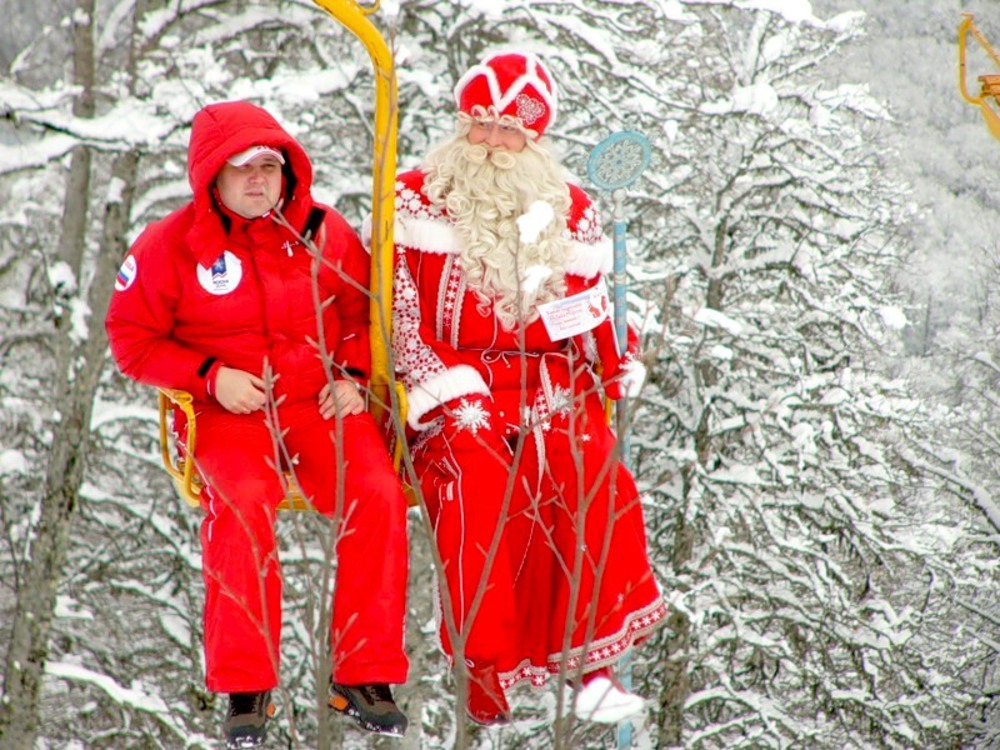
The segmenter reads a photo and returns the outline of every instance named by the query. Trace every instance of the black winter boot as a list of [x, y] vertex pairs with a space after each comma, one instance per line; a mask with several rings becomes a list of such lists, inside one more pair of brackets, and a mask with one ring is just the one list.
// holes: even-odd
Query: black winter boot
[[231, 749], [254, 748], [263, 746], [267, 731], [267, 720], [274, 714], [274, 707], [270, 700], [270, 691], [250, 693], [230, 693], [229, 698], [229, 707], [224, 725], [226, 737], [226, 748]]
[[389, 685], [380, 683], [359, 685], [347, 685], [331, 682], [329, 696], [329, 704], [331, 708], [352, 718], [365, 730], [382, 734], [401, 736], [405, 733], [408, 723], [406, 716], [400, 711], [394, 700]]

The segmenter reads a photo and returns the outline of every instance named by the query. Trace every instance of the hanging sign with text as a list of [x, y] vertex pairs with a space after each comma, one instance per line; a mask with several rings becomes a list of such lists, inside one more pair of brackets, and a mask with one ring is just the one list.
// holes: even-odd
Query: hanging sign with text
[[540, 305], [538, 309], [549, 336], [554, 341], [562, 340], [593, 329], [609, 318], [611, 306], [606, 281], [602, 278], [594, 287], [565, 298]]

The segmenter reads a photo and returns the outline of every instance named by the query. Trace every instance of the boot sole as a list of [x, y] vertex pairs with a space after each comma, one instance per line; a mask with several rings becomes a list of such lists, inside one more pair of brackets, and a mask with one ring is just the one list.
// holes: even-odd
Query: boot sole
[[466, 710], [466, 715], [469, 720], [480, 726], [487, 727], [493, 727], [509, 725], [512, 723], [512, 718], [503, 714], [492, 717], [478, 717]]
[[265, 744], [265, 739], [253, 739], [248, 742], [243, 740], [237, 741], [227, 741], [225, 747], [229, 750], [244, 750], [248, 748], [254, 748], [263, 747]]
[[645, 707], [644, 703], [623, 703], [595, 707], [589, 711], [575, 708], [573, 712], [578, 719], [582, 721], [603, 724], [613, 724], [639, 717], [644, 713]]
[[369, 732], [391, 737], [404, 737], [405, 730], [393, 727], [386, 727], [366, 720], [350, 700], [339, 693], [334, 692], [328, 699], [328, 704], [330, 708], [349, 717], [361, 728]]
[[226, 750], [244, 750], [251, 748], [264, 747], [266, 740], [268, 722], [273, 719], [277, 711], [275, 703], [269, 702], [265, 710], [265, 717], [264, 734], [260, 737], [244, 737], [233, 739], [226, 738], [225, 743]]

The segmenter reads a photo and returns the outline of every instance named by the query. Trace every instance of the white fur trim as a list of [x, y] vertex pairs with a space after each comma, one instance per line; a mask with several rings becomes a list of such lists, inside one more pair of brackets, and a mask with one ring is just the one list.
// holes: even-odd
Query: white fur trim
[[[459, 237], [452, 223], [446, 219], [429, 219], [410, 216], [404, 217], [397, 216], [394, 229], [394, 243], [422, 252], [438, 254], [455, 255], [460, 253]], [[613, 242], [609, 237], [603, 236], [597, 243], [583, 243], [576, 241], [571, 242], [570, 256], [567, 261], [565, 272], [588, 279], [598, 275], [611, 273], [613, 266]], [[369, 237], [364, 240], [371, 241]]]
[[373, 232], [372, 231], [372, 214], [365, 215], [362, 225], [360, 235], [361, 241], [370, 254], [371, 241]]
[[446, 219], [431, 219], [408, 216], [401, 217], [397, 215], [394, 227], [394, 243], [423, 252], [442, 254], [459, 254], [458, 236], [452, 224]]
[[435, 408], [455, 398], [472, 394], [490, 395], [489, 387], [476, 369], [468, 365], [458, 365], [447, 370], [412, 387], [407, 394], [407, 423], [412, 429], [420, 431], [428, 428], [429, 424], [421, 423], [421, 418]]
[[571, 249], [571, 253], [566, 265], [566, 273], [572, 274], [586, 278], [591, 278], [601, 273], [608, 274], [613, 270], [614, 253], [613, 242], [609, 237], [603, 236], [597, 243], [589, 244], [573, 241]]

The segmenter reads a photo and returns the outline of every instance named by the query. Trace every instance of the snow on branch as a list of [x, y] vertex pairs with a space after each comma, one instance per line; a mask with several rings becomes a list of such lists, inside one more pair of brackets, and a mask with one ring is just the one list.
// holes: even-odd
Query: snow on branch
[[47, 662], [45, 672], [51, 676], [71, 681], [86, 682], [92, 684], [102, 690], [113, 700], [120, 705], [156, 714], [169, 715], [169, 709], [167, 705], [160, 697], [146, 693], [140, 690], [127, 688], [120, 684], [113, 678], [78, 665], [60, 662]]
[[[976, 484], [960, 472], [950, 470], [933, 462], [924, 459], [914, 454], [905, 456], [916, 469], [937, 477], [945, 482], [955, 493], [959, 497], [980, 513], [982, 518], [996, 531], [1000, 531], [1000, 508], [993, 495], [987, 488]], [[927, 455], [934, 456], [938, 452], [933, 445], [921, 445], [920, 447]]]
[[40, 168], [63, 157], [76, 146], [85, 145], [109, 151], [121, 151], [133, 149], [154, 150], [182, 124], [172, 119], [154, 116], [152, 106], [133, 100], [124, 100], [101, 116], [94, 118], [80, 118], [53, 106], [55, 101], [34, 97], [26, 98], [20, 87], [0, 84], [0, 109], [8, 119], [40, 129], [45, 134], [36, 138], [28, 137], [22, 143], [10, 145], [0, 144], [0, 175], [21, 171]]
[[706, 307], [702, 307], [692, 316], [692, 320], [707, 327], [717, 328], [722, 329], [734, 336], [739, 336], [743, 330], [742, 324], [719, 311]]

